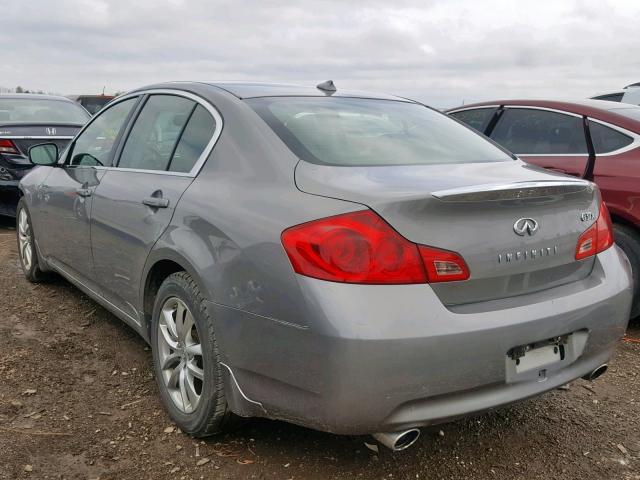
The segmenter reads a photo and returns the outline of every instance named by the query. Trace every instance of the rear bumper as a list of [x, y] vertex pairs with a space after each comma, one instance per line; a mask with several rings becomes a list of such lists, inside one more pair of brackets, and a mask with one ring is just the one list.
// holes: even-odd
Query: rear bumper
[[[335, 433], [361, 434], [434, 424], [535, 396], [584, 375], [608, 360], [627, 325], [632, 295], [630, 266], [623, 253], [616, 246], [598, 255], [591, 275], [581, 281], [533, 294], [503, 300], [470, 304], [455, 310], [445, 308], [428, 285], [377, 286], [340, 284], [299, 277], [309, 308], [304, 314], [308, 329], [212, 303], [223, 360], [233, 373], [234, 381], [229, 383], [229, 389], [241, 389], [241, 394], [230, 395], [232, 410], [245, 415], [259, 415], [281, 419]], [[584, 340], [571, 358], [548, 367], [542, 382], [537, 370], [515, 375], [511, 372], [506, 354], [511, 348], [574, 332], [584, 332]]]
[[19, 190], [18, 186], [19, 182], [18, 180], [0, 180], [0, 215], [15, 217], [16, 213], [17, 204], [19, 200]]

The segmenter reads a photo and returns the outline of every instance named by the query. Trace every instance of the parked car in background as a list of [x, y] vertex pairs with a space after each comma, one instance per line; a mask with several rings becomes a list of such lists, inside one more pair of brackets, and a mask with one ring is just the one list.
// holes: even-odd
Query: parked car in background
[[54, 142], [61, 151], [90, 117], [82, 107], [64, 97], [33, 94], [1, 94], [0, 99], [0, 215], [14, 216], [19, 196], [18, 182], [33, 166], [29, 161], [27, 156], [29, 147], [47, 141]]
[[76, 95], [70, 96], [68, 98], [80, 104], [92, 115], [96, 113], [115, 97], [110, 95]]
[[640, 105], [640, 82], [638, 83], [631, 84], [618, 91], [611, 92], [600, 94], [590, 98], [597, 100], [602, 100], [627, 103], [631, 104]]
[[223, 431], [234, 414], [282, 419], [326, 431], [349, 434], [375, 433], [379, 441], [393, 449], [405, 449], [417, 439], [420, 427], [536, 396], [581, 376], [592, 379], [600, 375], [626, 327], [632, 295], [630, 266], [625, 256], [614, 244], [608, 212], [594, 183], [533, 168], [442, 113], [399, 97], [339, 91], [328, 81], [316, 88], [279, 85], [179, 82], [146, 87], [117, 98], [91, 120], [59, 159], [54, 143], [31, 148], [31, 160], [41, 166], [22, 179], [17, 231], [21, 264], [28, 280], [39, 281], [46, 269], [58, 272], [131, 326], [151, 344], [158, 390], [170, 415], [183, 431], [199, 437]]
[[449, 110], [449, 114], [489, 137], [527, 162], [555, 171], [594, 181], [600, 188], [613, 220], [616, 240], [628, 256], [634, 269], [635, 297], [631, 317], [640, 316], [640, 204], [637, 200], [640, 196], [640, 107], [607, 101], [589, 100], [573, 102], [523, 100], [498, 100], [465, 106]]

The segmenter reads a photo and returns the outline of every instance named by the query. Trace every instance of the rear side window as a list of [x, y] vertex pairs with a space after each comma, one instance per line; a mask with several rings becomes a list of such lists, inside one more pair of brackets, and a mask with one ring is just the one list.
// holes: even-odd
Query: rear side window
[[149, 97], [130, 132], [120, 157], [117, 167], [148, 170], [166, 170], [181, 133], [196, 105], [194, 101], [179, 96], [169, 95], [153, 95]]
[[187, 173], [191, 170], [204, 151], [212, 137], [215, 130], [215, 121], [211, 114], [202, 106], [198, 105], [191, 116], [180, 138], [169, 166], [170, 171]]
[[589, 128], [594, 148], [596, 154], [601, 154], [613, 152], [629, 145], [633, 142], [634, 139], [618, 131], [594, 121], [590, 121]]
[[490, 108], [477, 108], [454, 112], [450, 114], [452, 116], [483, 134], [496, 110], [495, 106]]
[[418, 104], [400, 101], [339, 97], [272, 97], [247, 100], [247, 102], [293, 152], [301, 159], [313, 163], [340, 166], [416, 165], [459, 163], [475, 163], [513, 160], [509, 155], [481, 136], [443, 114]]
[[582, 118], [550, 111], [524, 108], [507, 108], [501, 117], [491, 135], [492, 139], [514, 153], [524, 155], [549, 154], [553, 155], [574, 154], [584, 154], [588, 153]]

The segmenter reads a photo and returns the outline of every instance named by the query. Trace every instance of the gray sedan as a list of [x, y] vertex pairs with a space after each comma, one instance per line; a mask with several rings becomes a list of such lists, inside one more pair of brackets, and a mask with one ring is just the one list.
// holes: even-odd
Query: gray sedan
[[22, 180], [17, 229], [20, 258], [27, 279], [36, 282], [56, 271], [131, 326], [151, 345], [159, 390], [169, 414], [182, 430], [198, 437], [223, 431], [236, 417], [263, 416], [342, 434], [374, 434], [381, 443], [397, 450], [413, 444], [422, 427], [535, 396], [580, 377], [592, 379], [601, 374], [626, 326], [632, 297], [629, 262], [613, 242], [610, 219], [595, 184], [529, 166], [455, 120], [415, 102], [397, 97], [337, 90], [330, 81], [313, 88], [278, 85], [179, 82], [138, 89], [116, 99], [90, 122], [61, 153], [53, 143], [31, 147], [30, 160], [38, 166]]

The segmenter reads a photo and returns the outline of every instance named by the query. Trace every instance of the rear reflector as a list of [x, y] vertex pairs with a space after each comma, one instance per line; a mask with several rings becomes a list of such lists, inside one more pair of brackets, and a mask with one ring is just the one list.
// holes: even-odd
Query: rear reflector
[[597, 254], [607, 249], [612, 246], [614, 242], [612, 224], [608, 210], [604, 202], [600, 203], [599, 214], [596, 222], [590, 227], [579, 237], [576, 249], [575, 260], [580, 260]]
[[17, 148], [12, 140], [6, 139], [0, 139], [0, 153], [16, 154], [20, 154], [19, 150]]
[[408, 284], [463, 280], [469, 279], [469, 271], [463, 259], [456, 253], [415, 244], [404, 238], [372, 210], [366, 210], [326, 218], [291, 227], [282, 233], [282, 242], [295, 272], [309, 277], [338, 282], [368, 284]]

